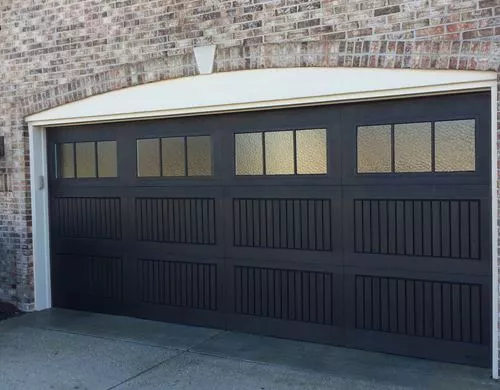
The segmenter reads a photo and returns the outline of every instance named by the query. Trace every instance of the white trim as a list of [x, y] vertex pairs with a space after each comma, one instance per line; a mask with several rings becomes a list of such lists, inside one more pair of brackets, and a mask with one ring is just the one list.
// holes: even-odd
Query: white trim
[[32, 227], [34, 268], [35, 310], [42, 310], [51, 307], [50, 255], [49, 228], [49, 215], [47, 177], [47, 159], [46, 136], [45, 128], [29, 125], [30, 168], [32, 208]]
[[498, 270], [498, 201], [497, 197], [498, 175], [498, 169], [497, 124], [497, 83], [494, 83], [491, 88], [491, 123], [492, 127], [491, 138], [491, 156], [492, 162], [491, 177], [492, 215], [492, 378], [499, 379], [499, 313], [499, 295], [500, 291]]
[[29, 124], [33, 230], [33, 247], [35, 282], [35, 309], [40, 310], [51, 306], [48, 195], [48, 188], [39, 189], [37, 183], [40, 176], [47, 178], [46, 133], [44, 127], [116, 121], [139, 120], [162, 117], [242, 111], [380, 99], [396, 99], [410, 96], [443, 94], [479, 90], [491, 90], [492, 128], [492, 291], [492, 377], [498, 379], [498, 355], [499, 349], [498, 312], [499, 296], [498, 276], [497, 175], [497, 76], [495, 72], [362, 69], [336, 68], [332, 69], [320, 68], [297, 69], [293, 68], [232, 72], [192, 77], [137, 86], [92, 97], [26, 117]]
[[307, 105], [411, 95], [468, 90], [472, 88], [489, 88], [496, 76], [495, 72], [438, 71], [395, 69], [331, 68], [293, 68], [291, 69], [268, 69], [220, 73], [182, 78], [137, 86], [98, 95], [29, 116], [26, 120], [34, 125], [55, 125], [126, 120], [141, 118], [149, 118], [256, 109], [301, 105]]

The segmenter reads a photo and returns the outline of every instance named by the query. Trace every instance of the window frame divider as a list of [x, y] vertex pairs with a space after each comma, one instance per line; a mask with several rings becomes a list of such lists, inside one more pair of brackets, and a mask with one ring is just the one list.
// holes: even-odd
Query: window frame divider
[[99, 171], [98, 154], [98, 141], [94, 141], [94, 151], [95, 169], [95, 178], [99, 178]]
[[263, 167], [263, 172], [262, 176], [267, 176], [266, 157], [265, 137], [266, 132], [262, 131], [261, 133], [262, 141], [262, 149], [263, 155], [262, 159]]
[[163, 172], [163, 139], [165, 138], [160, 137], [159, 140], [159, 154], [160, 172], [160, 177], [164, 177]]
[[391, 123], [391, 173], [396, 173], [395, 166], [395, 124], [393, 123]]
[[74, 179], [78, 178], [77, 175], [77, 170], [76, 148], [76, 142], [71, 142], [73, 151], [73, 177]]
[[431, 121], [431, 173], [436, 173], [435, 166], [435, 151], [436, 147], [435, 140], [435, 121]]
[[188, 154], [188, 136], [182, 136], [184, 144], [184, 169], [185, 173], [184, 177], [189, 177], [189, 173]]
[[293, 130], [293, 147], [294, 165], [294, 175], [298, 175], [297, 161], [298, 157], [297, 143], [296, 134], [298, 130]]

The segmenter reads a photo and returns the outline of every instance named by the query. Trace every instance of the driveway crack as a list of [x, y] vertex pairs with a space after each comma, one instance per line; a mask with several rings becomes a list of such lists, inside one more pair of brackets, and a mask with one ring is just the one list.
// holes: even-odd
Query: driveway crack
[[142, 371], [126, 379], [121, 382], [106, 389], [106, 390], [110, 390], [118, 388], [118, 387], [139, 377], [144, 374], [149, 372], [155, 369], [163, 364], [175, 359], [188, 352], [189, 351], [182, 351], [178, 353], [165, 359]]

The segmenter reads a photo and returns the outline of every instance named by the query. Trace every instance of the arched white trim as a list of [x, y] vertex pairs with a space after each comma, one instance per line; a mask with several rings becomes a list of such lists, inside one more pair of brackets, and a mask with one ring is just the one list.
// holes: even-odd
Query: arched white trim
[[497, 172], [497, 78], [496, 72], [444, 70], [375, 69], [356, 68], [291, 68], [242, 71], [202, 75], [136, 86], [91, 97], [26, 117], [29, 126], [33, 237], [34, 274], [35, 284], [35, 311], [51, 307], [48, 193], [45, 183], [47, 175], [46, 127], [115, 121], [148, 119], [148, 118], [261, 109], [373, 99], [386, 99], [420, 95], [451, 93], [461, 91], [488, 90], [491, 94], [492, 127], [491, 131], [492, 165], [492, 257], [492, 376], [497, 380], [499, 376], [498, 287], [498, 258], [497, 196], [496, 192]]
[[98, 122], [201, 113], [320, 103], [366, 98], [392, 96], [396, 90], [398, 95], [415, 94], [415, 89], [420, 90], [432, 88], [436, 90], [467, 88], [467, 84], [486, 82], [497, 79], [495, 72], [483, 72], [430, 70], [345, 68], [288, 68], [284, 69], [269, 69], [219, 73], [169, 80], [122, 89], [91, 97], [26, 117], [27, 122], [38, 125]]

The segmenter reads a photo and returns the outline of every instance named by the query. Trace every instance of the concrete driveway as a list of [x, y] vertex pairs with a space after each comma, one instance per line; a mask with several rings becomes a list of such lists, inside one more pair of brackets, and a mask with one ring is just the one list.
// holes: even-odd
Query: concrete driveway
[[328, 346], [263, 337], [226, 331], [57, 309], [53, 309], [0, 322], [0, 390], [61, 389], [217, 389], [260, 390], [283, 389], [454, 389], [499, 389], [500, 384], [490, 379], [489, 370]]

